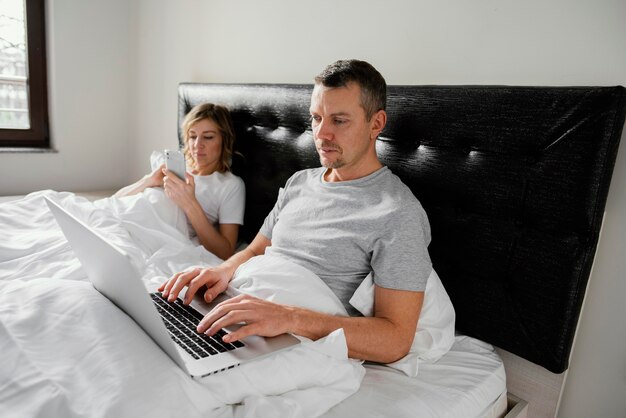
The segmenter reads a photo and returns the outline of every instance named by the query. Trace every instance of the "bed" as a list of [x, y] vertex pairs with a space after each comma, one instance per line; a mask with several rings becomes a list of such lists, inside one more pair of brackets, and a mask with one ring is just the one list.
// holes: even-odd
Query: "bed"
[[[5, 411], [24, 416], [309, 416], [480, 417], [525, 416], [524, 403], [507, 394], [506, 368], [494, 345], [553, 373], [565, 372], [597, 242], [626, 110], [626, 95], [623, 87], [403, 86], [388, 86], [388, 124], [376, 144], [381, 160], [413, 190], [429, 216], [433, 239], [429, 249], [433, 264], [456, 312], [456, 335], [450, 349], [435, 361], [421, 361], [415, 378], [384, 365], [363, 364], [342, 358], [340, 334], [306, 345], [289, 357], [234, 369], [199, 382], [184, 375], [136, 325], [92, 288], [43, 203], [44, 196], [55, 199], [129, 253], [147, 281], [159, 281], [172, 272], [193, 265], [211, 265], [220, 259], [188, 242], [178, 226], [180, 216], [157, 191], [132, 199], [87, 199], [69, 192], [41, 191], [0, 205], [0, 230], [6, 231], [0, 247], [0, 342], [3, 358], [0, 364], [0, 403]], [[179, 121], [197, 103], [208, 101], [228, 105], [233, 115], [240, 157], [234, 158], [233, 169], [246, 183], [246, 214], [241, 238], [249, 243], [274, 203], [279, 189], [294, 171], [318, 165], [307, 117], [312, 85], [183, 83], [179, 87]]]

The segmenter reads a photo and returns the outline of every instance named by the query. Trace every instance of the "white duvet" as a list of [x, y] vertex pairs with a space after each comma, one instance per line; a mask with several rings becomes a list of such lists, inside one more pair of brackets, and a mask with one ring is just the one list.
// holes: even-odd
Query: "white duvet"
[[[110, 198], [92, 202], [73, 194], [48, 191], [33, 193], [20, 200], [0, 204], [0, 409], [5, 416], [46, 417], [216, 416], [221, 417], [316, 417], [357, 391], [366, 372], [360, 362], [348, 359], [345, 339], [341, 329], [316, 342], [306, 341], [291, 349], [200, 380], [191, 379], [129, 318], [92, 287], [44, 202], [43, 195], [48, 196], [88, 223], [129, 254], [146, 281], [161, 282], [175, 272], [196, 265], [214, 265], [222, 261], [188, 239], [186, 222], [180, 211], [158, 190], [149, 190], [145, 194], [120, 199]], [[280, 290], [281, 283], [253, 282], [241, 275], [241, 290], [264, 297], [269, 293], [282, 294], [280, 301], [297, 303]], [[306, 295], [309, 301], [324, 301], [335, 308], [337, 303], [315, 281], [299, 280], [294, 296]]]

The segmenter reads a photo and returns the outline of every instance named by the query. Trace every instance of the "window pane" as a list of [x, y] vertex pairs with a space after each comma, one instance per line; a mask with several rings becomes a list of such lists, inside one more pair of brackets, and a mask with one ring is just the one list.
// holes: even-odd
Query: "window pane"
[[24, 0], [0, 0], [0, 128], [19, 129], [30, 129], [30, 124], [27, 88], [27, 60], [26, 37], [24, 13]]

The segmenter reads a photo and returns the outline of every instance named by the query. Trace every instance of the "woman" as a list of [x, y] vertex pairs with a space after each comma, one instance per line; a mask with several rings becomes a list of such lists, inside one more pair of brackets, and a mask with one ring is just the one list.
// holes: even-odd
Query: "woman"
[[185, 214], [191, 227], [192, 236], [209, 251], [224, 260], [234, 253], [237, 243], [239, 226], [243, 224], [243, 219], [245, 200], [245, 188], [243, 180], [230, 171], [235, 136], [230, 113], [226, 107], [209, 103], [205, 103], [196, 106], [187, 114], [183, 122], [184, 147], [183, 151], [189, 169], [183, 181], [162, 165], [138, 181], [118, 191], [115, 196], [120, 197], [140, 193], [150, 187], [163, 187], [165, 193]]

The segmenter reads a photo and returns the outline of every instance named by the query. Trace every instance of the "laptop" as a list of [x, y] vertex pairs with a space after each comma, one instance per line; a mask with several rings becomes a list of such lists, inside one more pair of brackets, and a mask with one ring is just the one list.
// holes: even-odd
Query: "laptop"
[[300, 340], [289, 334], [272, 337], [251, 336], [231, 344], [223, 342], [220, 335], [235, 330], [237, 326], [225, 328], [212, 338], [195, 331], [198, 321], [218, 303], [229, 298], [225, 293], [208, 305], [201, 297], [195, 297], [190, 305], [183, 305], [180, 298], [171, 304], [161, 297], [157, 289], [159, 285], [145, 285], [127, 253], [118, 248], [101, 235], [53, 201], [46, 197], [46, 202], [56, 220], [95, 288], [135, 321], [174, 362], [192, 377], [202, 377], [235, 367], [247, 361], [265, 356], [298, 344]]

